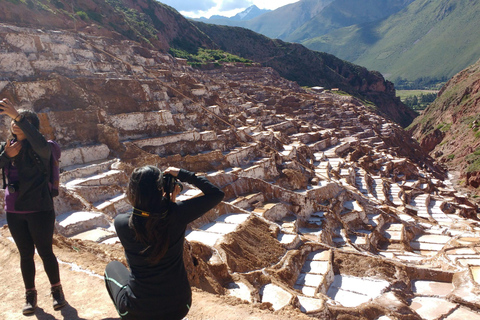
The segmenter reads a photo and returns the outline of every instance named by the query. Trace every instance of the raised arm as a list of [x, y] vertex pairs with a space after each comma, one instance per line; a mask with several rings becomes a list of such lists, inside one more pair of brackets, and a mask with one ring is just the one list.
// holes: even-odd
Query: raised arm
[[195, 186], [203, 192], [202, 196], [183, 201], [177, 203], [180, 214], [185, 223], [190, 223], [201, 216], [221, 202], [224, 197], [224, 192], [216, 186], [211, 183], [207, 178], [196, 176], [195, 173], [182, 169], [177, 169], [179, 172], [173, 172], [169, 169], [165, 170], [165, 173], [169, 173], [177, 177], [181, 181], [186, 182]]
[[50, 145], [42, 134], [27, 120], [18, 112], [13, 104], [7, 99], [2, 99], [0, 102], [0, 114], [8, 115], [23, 132], [35, 152], [42, 158], [48, 160], [51, 154]]

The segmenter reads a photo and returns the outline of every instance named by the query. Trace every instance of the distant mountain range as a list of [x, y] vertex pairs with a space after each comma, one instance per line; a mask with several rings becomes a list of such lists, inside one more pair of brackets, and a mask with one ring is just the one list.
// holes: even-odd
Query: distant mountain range
[[[277, 38], [287, 41], [300, 43], [313, 50], [330, 53], [338, 57], [373, 70], [379, 71], [388, 79], [393, 80], [396, 84], [405, 83], [415, 83], [419, 86], [430, 83], [445, 81], [464, 68], [476, 62], [480, 55], [480, 14], [480, 1], [463, 0], [301, 0], [295, 3], [290, 4], [248, 20], [235, 21], [231, 20], [228, 25], [234, 25], [244, 27], [272, 38]], [[207, 23], [224, 24], [213, 20]]]
[[218, 15], [214, 15], [209, 18], [201, 17], [203, 18], [196, 18], [192, 20], [199, 21], [209, 23], [224, 25], [237, 26], [239, 22], [243, 21], [247, 21], [255, 18], [261, 15], [273, 11], [266, 9], [259, 9], [256, 5], [252, 5], [243, 11], [231, 17], [227, 17]]

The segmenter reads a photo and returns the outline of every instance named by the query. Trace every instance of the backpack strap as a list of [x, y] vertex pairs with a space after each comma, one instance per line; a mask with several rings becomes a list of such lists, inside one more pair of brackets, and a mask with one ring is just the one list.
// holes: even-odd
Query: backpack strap
[[3, 185], [3, 189], [6, 189], [7, 185], [6, 180], [5, 169], [6, 168], [2, 167], [2, 171]]

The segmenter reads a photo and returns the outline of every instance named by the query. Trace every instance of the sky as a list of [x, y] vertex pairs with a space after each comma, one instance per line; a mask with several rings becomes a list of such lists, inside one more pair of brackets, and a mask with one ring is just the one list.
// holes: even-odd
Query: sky
[[186, 17], [193, 18], [205, 17], [208, 18], [213, 15], [220, 15], [230, 17], [242, 11], [251, 5], [255, 5], [261, 9], [268, 9], [272, 10], [285, 5], [299, 1], [300, 0], [158, 0], [161, 2], [174, 8]]

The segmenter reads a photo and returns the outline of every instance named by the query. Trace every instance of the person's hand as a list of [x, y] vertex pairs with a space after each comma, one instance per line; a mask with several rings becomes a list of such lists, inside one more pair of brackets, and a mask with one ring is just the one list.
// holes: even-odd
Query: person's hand
[[10, 158], [13, 158], [18, 155], [22, 147], [22, 143], [18, 141], [14, 141], [12, 144], [11, 140], [7, 140], [7, 142], [5, 146], [5, 151], [6, 155]]
[[171, 194], [171, 198], [170, 196], [171, 202], [176, 202], [176, 196], [182, 191], [182, 187], [180, 185], [176, 184], [172, 193]]
[[164, 172], [164, 174], [169, 174], [175, 177], [177, 177], [179, 173], [180, 169], [175, 167], [168, 167]]
[[15, 107], [13, 105], [7, 98], [0, 100], [0, 114], [5, 114], [12, 118], [12, 119], [16, 119], [19, 114]]

